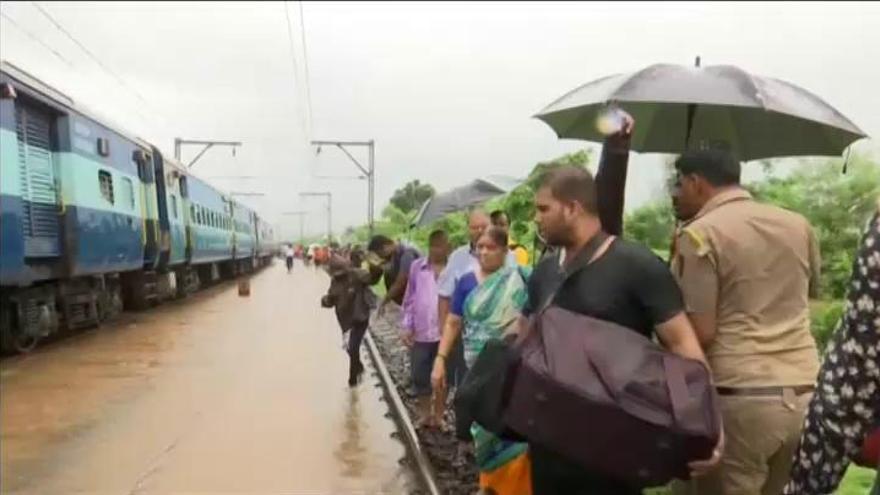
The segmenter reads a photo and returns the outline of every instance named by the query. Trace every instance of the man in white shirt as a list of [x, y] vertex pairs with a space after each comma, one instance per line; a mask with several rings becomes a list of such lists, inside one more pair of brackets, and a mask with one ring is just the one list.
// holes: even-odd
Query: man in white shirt
[[292, 269], [293, 265], [294, 257], [294, 252], [293, 248], [291, 244], [287, 244], [285, 249], [286, 263], [288, 273], [290, 273]]

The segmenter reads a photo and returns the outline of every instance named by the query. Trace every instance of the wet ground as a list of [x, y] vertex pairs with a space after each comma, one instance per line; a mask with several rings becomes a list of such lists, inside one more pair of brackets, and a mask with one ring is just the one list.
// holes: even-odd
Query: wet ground
[[0, 364], [0, 485], [3, 493], [68, 494], [273, 493], [410, 493], [418, 484], [412, 471], [400, 464], [406, 448], [391, 435], [395, 430], [374, 375], [368, 371], [362, 384], [353, 390], [347, 386], [347, 356], [340, 347], [340, 336], [332, 312], [320, 308], [319, 299], [328, 285], [326, 275], [298, 265], [290, 276], [278, 262], [252, 278], [251, 297], [239, 297], [232, 283], [208, 289], [185, 300], [138, 313], [126, 314], [110, 325], [48, 345], [27, 356], [4, 359]]

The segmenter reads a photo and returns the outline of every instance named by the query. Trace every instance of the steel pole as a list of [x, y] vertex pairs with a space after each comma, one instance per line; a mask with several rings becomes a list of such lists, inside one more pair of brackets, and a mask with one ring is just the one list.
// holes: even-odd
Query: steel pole
[[328, 221], [328, 245], [332, 239], [332, 194], [328, 193], [327, 198], [328, 205], [327, 203]]
[[374, 233], [374, 202], [375, 180], [374, 147], [374, 140], [369, 140], [369, 165], [368, 188], [368, 229], [370, 237], [372, 237]]
[[[344, 141], [322, 140], [312, 140], [311, 144], [319, 147], [325, 145], [331, 145], [339, 147], [367, 178], [368, 194], [368, 206], [367, 210], [368, 224], [368, 230], [371, 237], [374, 232], [375, 213], [374, 209], [375, 197], [375, 154], [374, 150], [376, 141], [372, 140], [367, 141]], [[345, 147], [347, 146], [367, 146], [369, 153], [369, 161], [365, 169], [352, 154]]]

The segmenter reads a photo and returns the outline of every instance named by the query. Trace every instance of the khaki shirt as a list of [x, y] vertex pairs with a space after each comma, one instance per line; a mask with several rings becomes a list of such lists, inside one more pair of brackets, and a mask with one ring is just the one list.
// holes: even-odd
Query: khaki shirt
[[706, 350], [717, 386], [750, 387], [811, 384], [815, 382], [819, 364], [817, 349], [810, 330], [809, 296], [817, 293], [820, 262], [818, 245], [811, 227], [802, 216], [786, 210], [754, 201], [748, 192], [739, 188], [720, 193], [707, 203], [694, 219], [682, 226], [677, 238], [671, 267], [681, 287], [688, 313], [715, 315], [716, 337]]

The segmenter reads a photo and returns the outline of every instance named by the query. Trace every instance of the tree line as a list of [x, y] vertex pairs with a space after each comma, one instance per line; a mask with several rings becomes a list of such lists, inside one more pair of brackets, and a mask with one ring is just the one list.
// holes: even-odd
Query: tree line
[[[758, 199], [802, 214], [809, 220], [817, 235], [822, 252], [821, 299], [813, 303], [813, 330], [819, 344], [823, 346], [840, 317], [855, 252], [863, 227], [870, 217], [880, 193], [880, 161], [868, 155], [854, 155], [848, 161], [845, 174], [840, 159], [803, 159], [794, 164], [792, 172], [781, 176], [773, 173], [777, 162], [765, 161], [761, 163], [766, 173], [764, 179], [744, 185]], [[410, 228], [421, 205], [436, 192], [431, 185], [416, 180], [408, 183], [396, 191], [375, 225], [375, 232], [397, 239], [404, 238], [425, 250], [429, 232], [440, 227], [446, 230], [455, 246], [467, 242], [467, 225], [465, 212], [450, 214], [428, 226]], [[583, 149], [535, 166], [524, 183], [506, 195], [491, 200], [485, 206], [486, 210], [503, 209], [511, 219], [511, 237], [534, 253], [535, 230], [533, 197], [540, 178], [548, 169], [561, 166], [575, 166], [589, 168], [594, 158], [591, 150]], [[670, 199], [664, 197], [625, 214], [624, 236], [649, 246], [662, 258], [667, 259], [675, 225]], [[364, 245], [368, 240], [368, 226], [346, 229], [340, 242]]]

